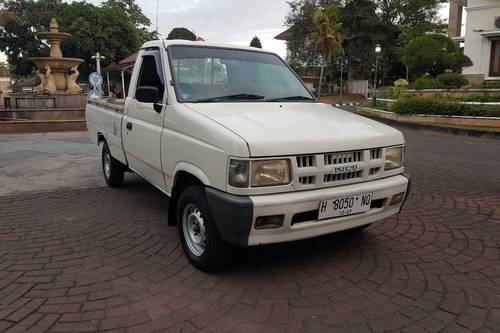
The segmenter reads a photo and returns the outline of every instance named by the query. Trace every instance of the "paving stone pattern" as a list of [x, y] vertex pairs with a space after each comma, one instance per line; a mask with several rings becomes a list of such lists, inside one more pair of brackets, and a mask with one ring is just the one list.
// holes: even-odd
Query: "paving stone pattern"
[[195, 270], [186, 260], [181, 250], [175, 228], [166, 226], [168, 199], [145, 182], [130, 182], [120, 189], [101, 187], [82, 189], [66, 189], [0, 197], [0, 332], [157, 332], [226, 331], [249, 332], [379, 332], [394, 331], [417, 332], [500, 332], [500, 141], [444, 135], [406, 129], [408, 171], [414, 178], [413, 191], [403, 212], [398, 216], [380, 222], [359, 234], [342, 233], [299, 242], [235, 251], [235, 263], [225, 271], [211, 275]]

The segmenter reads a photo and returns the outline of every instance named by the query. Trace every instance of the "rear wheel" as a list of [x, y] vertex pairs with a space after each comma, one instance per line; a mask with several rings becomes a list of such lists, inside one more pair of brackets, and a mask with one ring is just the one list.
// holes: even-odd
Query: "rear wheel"
[[201, 186], [196, 185], [184, 189], [180, 195], [177, 208], [177, 224], [179, 236], [185, 253], [190, 262], [197, 268], [204, 271], [214, 271], [223, 267], [228, 261], [228, 252], [229, 244], [222, 240], [213, 220], [211, 216], [207, 200], [204, 192]]
[[112, 157], [107, 143], [104, 141], [102, 152], [102, 165], [104, 177], [107, 184], [111, 187], [118, 187], [123, 183], [125, 170], [125, 166], [120, 162]]

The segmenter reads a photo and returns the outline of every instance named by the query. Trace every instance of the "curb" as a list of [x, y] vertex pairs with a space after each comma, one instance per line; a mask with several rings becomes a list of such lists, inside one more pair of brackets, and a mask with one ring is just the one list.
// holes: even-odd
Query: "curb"
[[352, 106], [357, 106], [361, 103], [339, 103], [335, 104], [330, 104], [334, 107]]
[[411, 129], [424, 130], [430, 130], [435, 132], [449, 134], [472, 137], [481, 138], [495, 139], [500, 140], [500, 132], [485, 131], [478, 129], [469, 129], [450, 127], [443, 125], [434, 125], [415, 123], [400, 122], [400, 121], [384, 118], [379, 117], [372, 115], [368, 115], [359, 113], [355, 111], [356, 114], [390, 125], [394, 125]]

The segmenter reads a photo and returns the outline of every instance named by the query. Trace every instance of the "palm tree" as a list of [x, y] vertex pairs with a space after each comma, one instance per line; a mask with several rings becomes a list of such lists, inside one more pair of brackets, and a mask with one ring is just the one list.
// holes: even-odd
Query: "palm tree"
[[323, 77], [324, 67], [328, 65], [334, 55], [341, 54], [343, 53], [342, 38], [340, 31], [340, 27], [341, 27], [339, 11], [337, 7], [332, 5], [322, 9], [317, 9], [312, 16], [312, 21], [316, 31], [309, 33], [306, 39], [306, 42], [315, 42], [320, 47], [323, 59], [321, 67], [319, 86], [318, 93], [319, 98], [321, 95], [321, 89]]

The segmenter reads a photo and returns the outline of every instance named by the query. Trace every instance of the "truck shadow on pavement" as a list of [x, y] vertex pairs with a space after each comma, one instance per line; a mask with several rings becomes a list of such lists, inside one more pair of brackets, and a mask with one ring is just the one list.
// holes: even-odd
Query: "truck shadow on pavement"
[[[267, 245], [263, 245], [246, 248], [233, 247], [232, 259], [229, 265], [218, 273], [224, 275], [238, 274], [261, 271], [263, 273], [268, 270], [274, 270], [278, 267], [286, 267], [291, 268], [300, 266], [306, 269], [322, 266], [329, 263], [336, 266], [344, 262], [359, 261], [363, 251], [368, 247], [376, 248], [373, 244], [377, 239], [374, 233], [377, 227], [376, 223], [363, 231], [357, 232], [345, 231], [298, 241]], [[164, 202], [164, 214], [161, 225], [169, 235], [173, 236], [180, 248], [180, 243], [178, 239], [176, 226], [168, 226], [167, 216], [169, 201], [168, 197], [146, 181], [134, 174], [128, 174], [125, 182], [117, 191], [121, 191], [136, 195], [140, 193], [145, 200]]]

